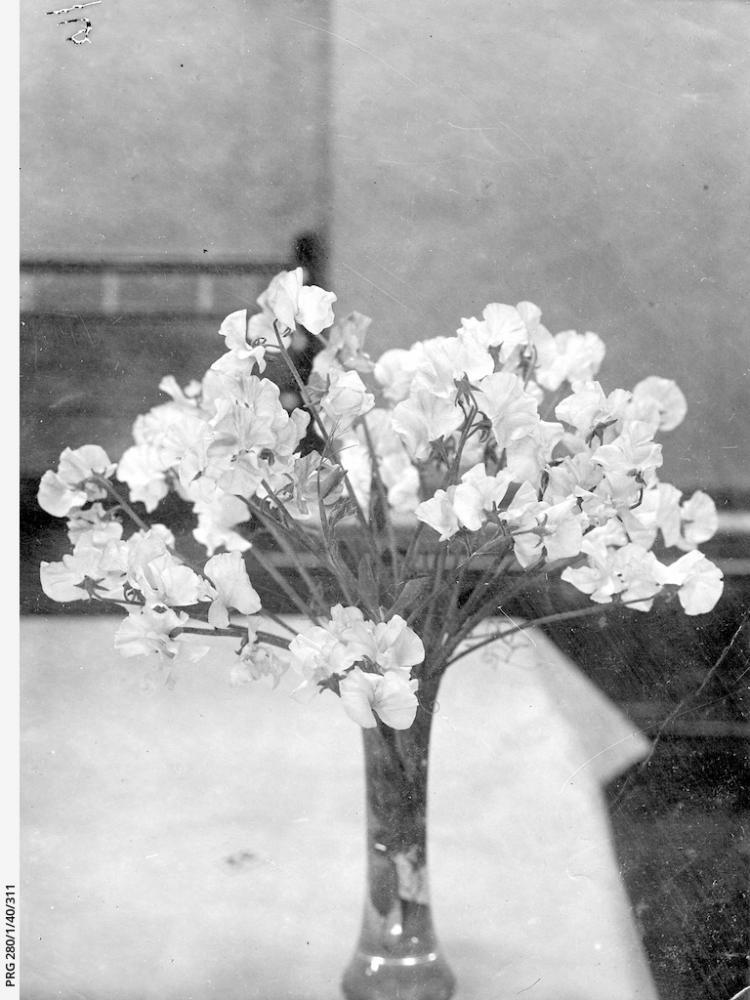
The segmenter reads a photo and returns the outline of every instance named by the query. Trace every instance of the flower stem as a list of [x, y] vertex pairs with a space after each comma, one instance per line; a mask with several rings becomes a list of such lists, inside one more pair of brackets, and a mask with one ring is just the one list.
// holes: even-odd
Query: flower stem
[[455, 613], [457, 603], [460, 597], [460, 593], [469, 565], [473, 559], [487, 554], [484, 550], [487, 546], [483, 546], [474, 552], [469, 554], [464, 560], [453, 567], [453, 573], [458, 574], [457, 578], [449, 577], [439, 588], [437, 592], [432, 591], [410, 614], [406, 624], [411, 623], [435, 596], [439, 596], [445, 590], [452, 588], [452, 593], [450, 609], [450, 614]]
[[258, 631], [256, 634], [257, 640], [266, 644], [278, 647], [278, 648], [289, 649], [290, 645], [290, 640], [276, 634], [263, 631]]
[[218, 628], [205, 628], [193, 626], [178, 626], [169, 633], [170, 638], [174, 638], [181, 634], [189, 634], [209, 636], [240, 638], [244, 635], [244, 630], [238, 627]]
[[297, 552], [284, 535], [274, 517], [264, 511], [259, 503], [251, 498], [247, 500], [248, 505], [258, 519], [262, 522], [279, 546], [290, 559], [294, 567], [307, 587], [313, 600], [316, 602], [318, 611], [325, 613], [327, 609], [319, 586], [309, 573], [307, 569], [299, 558]]
[[[360, 422], [363, 429], [365, 438], [370, 455], [372, 472], [371, 477], [374, 481], [381, 504], [391, 559], [392, 574], [394, 586], [398, 586], [399, 574], [399, 567], [398, 554], [394, 530], [390, 514], [386, 489], [380, 471], [380, 463], [364, 414]], [[375, 520], [371, 516], [371, 523]]]
[[297, 634], [296, 630], [294, 629], [280, 617], [266, 609], [262, 608], [259, 614], [261, 614], [291, 634], [296, 636]]
[[[430, 597], [423, 634], [423, 639], [430, 640], [432, 622], [438, 612], [438, 598], [440, 593], [443, 588], [440, 584], [445, 568], [447, 557], [447, 544], [440, 547], [436, 556], [434, 564], [434, 582]], [[431, 657], [434, 651], [430, 650], [426, 654]]]
[[278, 329], [274, 323], [274, 325], [282, 356], [296, 383], [303, 401], [309, 410], [316, 425], [326, 448], [333, 456], [336, 462], [343, 471], [343, 479], [359, 520], [364, 530], [372, 537], [372, 527], [368, 524], [347, 473], [340, 460], [332, 439], [325, 427], [317, 407], [313, 402], [305, 385], [291, 357]]
[[454, 630], [456, 617], [458, 609], [458, 603], [462, 594], [468, 572], [468, 566], [473, 555], [471, 555], [457, 567], [458, 572], [451, 592], [449, 604], [444, 617], [444, 622], [443, 635], [450, 636]]
[[491, 643], [521, 631], [546, 625], [608, 612], [613, 608], [625, 606], [643, 602], [643, 597], [633, 601], [604, 604], [597, 604], [584, 608], [565, 612], [561, 612], [522, 622], [496, 632], [485, 638], [459, 653], [449, 661], [449, 665]]
[[422, 533], [425, 527], [425, 522], [420, 521], [410, 540], [403, 562], [403, 575], [404, 579], [408, 579], [412, 574], [412, 567], [411, 563], [415, 556]]
[[[525, 571], [515, 575], [521, 579], [508, 589], [497, 594], [489, 593], [483, 604], [477, 589], [475, 594], [461, 610], [463, 619], [456, 633], [456, 637], [461, 641], [468, 637], [478, 624], [497, 610], [502, 611], [505, 604], [518, 594], [527, 590], [531, 584], [543, 578], [547, 578], [551, 571], [574, 563], [578, 557], [565, 560], [557, 560], [551, 563], [542, 562], [536, 572], [529, 573]], [[497, 570], [495, 575], [481, 585], [485, 588], [500, 581], [515, 557], [509, 552], [505, 560]]]
[[[220, 637], [243, 638], [246, 630], [238, 626], [231, 626], [227, 628], [204, 628], [192, 626], [180, 626], [170, 631], [170, 638], [174, 638], [181, 634], [187, 634]], [[256, 631], [257, 641], [280, 648], [289, 649], [290, 641], [281, 636], [263, 631]]]
[[117, 502], [121, 508], [133, 521], [139, 529], [145, 532], [149, 531], [149, 525], [141, 519], [124, 498], [122, 498], [109, 479], [101, 475], [94, 473], [90, 478], [106, 489]]
[[277, 570], [270, 562], [264, 562], [252, 548], [248, 550], [248, 554], [252, 556], [261, 568], [266, 571], [299, 612], [306, 618], [311, 620], [314, 624], [318, 624], [317, 618], [311, 613], [311, 609], [304, 602], [302, 598]]
[[[493, 564], [486, 568], [474, 586], [471, 594], [466, 603], [460, 610], [460, 618], [464, 624], [470, 620], [473, 615], [478, 614], [477, 607], [481, 608], [481, 617], [486, 611], [486, 607], [481, 606], [487, 603], [486, 596], [486, 589], [498, 582], [505, 574], [514, 557], [511, 553], [506, 553], [506, 557], [500, 559], [499, 563]], [[500, 602], [490, 595], [495, 607]]]
[[340, 566], [339, 562], [343, 562], [338, 553], [338, 546], [335, 539], [335, 532], [331, 529], [322, 495], [318, 491], [318, 505], [325, 545], [324, 550], [324, 556], [334, 577], [337, 581], [349, 606], [356, 606], [356, 601], [350, 588], [345, 574], [346, 566]]
[[470, 410], [466, 417], [460, 436], [453, 462], [449, 468], [444, 484], [444, 488], [455, 483], [457, 477], [460, 470], [460, 464], [464, 448], [471, 431], [471, 426], [474, 419], [478, 412], [478, 406], [472, 397], [472, 405]]

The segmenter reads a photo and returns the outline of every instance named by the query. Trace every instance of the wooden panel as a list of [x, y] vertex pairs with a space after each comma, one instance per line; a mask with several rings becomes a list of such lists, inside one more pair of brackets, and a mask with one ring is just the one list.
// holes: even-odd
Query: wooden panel
[[[220, 317], [153, 316], [149, 317], [43, 316], [28, 314], [22, 318], [20, 353], [21, 388], [20, 461], [22, 477], [39, 476], [46, 468], [56, 468], [61, 449], [95, 442], [103, 446], [114, 462], [132, 442], [131, 429], [134, 417], [169, 398], [157, 388], [162, 376], [172, 373], [181, 385], [201, 376], [224, 349], [223, 339], [218, 336]], [[280, 364], [267, 372], [284, 386], [289, 378]]]

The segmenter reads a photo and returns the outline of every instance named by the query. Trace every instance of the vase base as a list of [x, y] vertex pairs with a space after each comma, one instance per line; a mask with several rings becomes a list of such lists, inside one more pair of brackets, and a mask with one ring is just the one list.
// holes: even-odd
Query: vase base
[[454, 995], [456, 980], [446, 961], [437, 953], [431, 952], [420, 956], [400, 958], [369, 954], [358, 950], [345, 971], [342, 982], [342, 991], [347, 1000], [447, 1000]]

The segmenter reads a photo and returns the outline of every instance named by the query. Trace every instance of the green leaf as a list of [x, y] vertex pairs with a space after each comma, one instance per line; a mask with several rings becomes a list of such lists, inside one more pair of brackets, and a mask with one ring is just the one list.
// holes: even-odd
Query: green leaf
[[395, 903], [399, 901], [398, 892], [398, 879], [395, 866], [389, 857], [372, 852], [369, 859], [370, 869], [369, 890], [371, 902], [378, 913], [384, 917], [390, 913]]
[[356, 512], [356, 505], [349, 497], [338, 500], [331, 508], [328, 517], [328, 522], [332, 532], [344, 517], [353, 516]]
[[405, 618], [412, 609], [425, 599], [432, 586], [432, 579], [428, 574], [407, 580], [404, 584], [395, 602], [389, 610], [389, 616], [398, 614]]
[[383, 545], [385, 545], [385, 535], [388, 524], [388, 516], [386, 503], [384, 501], [384, 490], [382, 481], [378, 475], [373, 474], [371, 479], [370, 502], [370, 520], [376, 530], [376, 536], [382, 540]]

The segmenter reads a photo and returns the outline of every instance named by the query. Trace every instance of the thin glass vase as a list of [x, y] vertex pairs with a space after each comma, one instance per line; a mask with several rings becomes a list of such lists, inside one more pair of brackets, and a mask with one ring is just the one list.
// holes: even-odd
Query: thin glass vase
[[420, 707], [410, 729], [397, 731], [378, 723], [378, 727], [363, 730], [367, 811], [367, 888], [362, 927], [356, 950], [343, 976], [342, 987], [346, 1000], [448, 1000], [455, 990], [455, 978], [441, 952], [432, 923], [427, 873], [427, 783], [430, 735], [435, 699], [420, 686]]

